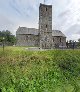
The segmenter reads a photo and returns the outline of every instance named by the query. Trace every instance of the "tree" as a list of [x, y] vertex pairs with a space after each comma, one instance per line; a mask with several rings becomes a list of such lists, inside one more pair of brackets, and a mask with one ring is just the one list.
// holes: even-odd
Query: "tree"
[[78, 47], [80, 47], [80, 37], [78, 40]]
[[8, 30], [5, 31], [5, 30], [1, 31], [0, 32], [0, 42], [4, 41], [3, 40], [3, 36], [5, 39], [5, 44], [8, 45], [14, 45], [16, 43], [16, 39], [15, 35], [11, 35], [13, 34]]
[[79, 37], [78, 42], [80, 42], [80, 38]]

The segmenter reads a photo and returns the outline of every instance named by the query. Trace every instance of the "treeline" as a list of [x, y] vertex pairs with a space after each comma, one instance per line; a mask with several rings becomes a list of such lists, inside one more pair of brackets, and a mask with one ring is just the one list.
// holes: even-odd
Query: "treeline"
[[80, 48], [80, 39], [77, 40], [79, 41], [70, 40], [66, 42], [67, 49], [68, 48], [72, 48], [72, 49], [76, 48]]
[[2, 30], [4, 31], [0, 31], [0, 45], [4, 44], [3, 43], [3, 41], [5, 45], [15, 45], [16, 43], [16, 39], [15, 35], [11, 35], [13, 34], [8, 30]]

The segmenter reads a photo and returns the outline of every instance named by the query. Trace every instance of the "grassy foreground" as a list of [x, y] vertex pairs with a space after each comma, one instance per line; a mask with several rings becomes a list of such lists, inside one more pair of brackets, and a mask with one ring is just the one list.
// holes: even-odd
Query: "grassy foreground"
[[25, 50], [25, 47], [6, 47], [4, 52], [3, 53], [1, 46], [0, 48], [0, 92], [80, 92], [80, 51], [78, 50], [60, 50], [42, 51], [29, 51]]

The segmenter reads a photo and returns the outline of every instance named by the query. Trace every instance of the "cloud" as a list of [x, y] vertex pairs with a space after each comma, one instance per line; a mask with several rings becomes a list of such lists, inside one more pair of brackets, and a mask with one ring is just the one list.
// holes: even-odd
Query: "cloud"
[[9, 4], [11, 7], [12, 8], [18, 13], [21, 15], [22, 15], [21, 11], [20, 11], [18, 6], [17, 8], [17, 5], [15, 1], [16, 0], [12, 0], [12, 2], [9, 2]]
[[[6, 29], [6, 26], [10, 31], [11, 29], [11, 32], [15, 34], [16, 33], [16, 29], [17, 29], [20, 24], [20, 26], [33, 27], [38, 28], [39, 16], [39, 5], [40, 3], [44, 3], [44, 0], [4, 0], [0, 0], [0, 30]], [[80, 26], [79, 28], [80, 22], [80, 0], [60, 0], [62, 1], [58, 0], [45, 0], [46, 1], [45, 4], [52, 4], [53, 6], [53, 29], [57, 29], [62, 31], [68, 38], [75, 39], [75, 36], [78, 35], [77, 37], [79, 37], [80, 30], [79, 32]]]
[[[79, 36], [80, 36], [79, 34], [76, 34], [80, 32], [80, 26], [79, 28], [80, 24], [80, 0], [69, 0], [68, 2], [63, 5], [65, 5], [65, 9], [62, 5], [63, 9], [61, 8], [63, 10], [56, 14], [58, 15], [56, 19], [58, 21], [55, 21], [57, 25], [56, 27], [59, 27], [60, 30], [64, 32], [68, 39], [72, 39], [75, 40], [76, 38], [80, 38]], [[65, 1], [67, 0], [63, 0]]]
[[18, 25], [14, 23], [14, 22], [4, 15], [1, 15], [0, 13], [0, 31], [5, 30], [10, 30], [14, 35], [15, 33], [16, 27], [18, 27]]

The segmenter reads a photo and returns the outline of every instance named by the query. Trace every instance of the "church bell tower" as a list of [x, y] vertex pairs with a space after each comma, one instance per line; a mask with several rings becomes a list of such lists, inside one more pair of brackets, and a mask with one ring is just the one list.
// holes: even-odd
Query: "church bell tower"
[[39, 11], [39, 30], [40, 44], [40, 48], [45, 49], [51, 49], [52, 47], [52, 5], [50, 5], [40, 4]]

